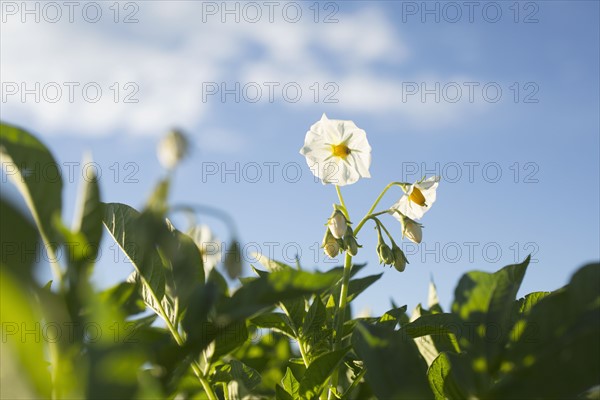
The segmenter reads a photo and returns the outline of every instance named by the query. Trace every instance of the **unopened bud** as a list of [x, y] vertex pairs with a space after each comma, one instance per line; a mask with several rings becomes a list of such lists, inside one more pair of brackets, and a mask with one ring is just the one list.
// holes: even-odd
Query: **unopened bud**
[[422, 225], [415, 221], [403, 215], [402, 221], [403, 237], [406, 237], [413, 242], [417, 244], [421, 242], [422, 238]]
[[392, 265], [394, 261], [394, 259], [393, 254], [391, 248], [383, 241], [378, 244], [377, 249], [380, 264], [388, 265]]
[[342, 239], [347, 232], [348, 224], [346, 219], [344, 215], [340, 210], [336, 209], [331, 216], [328, 221], [328, 226], [334, 238], [338, 239]]
[[358, 249], [360, 247], [361, 247], [357, 242], [356, 238], [355, 238], [352, 230], [349, 226], [346, 234], [343, 239], [344, 248], [350, 255], [355, 256], [357, 255]]
[[189, 144], [188, 140], [183, 133], [177, 130], [171, 130], [159, 143], [157, 149], [157, 155], [160, 162], [163, 167], [170, 170], [177, 166], [178, 163], [187, 155]]
[[396, 270], [400, 272], [404, 272], [407, 262], [408, 264], [408, 261], [403, 251], [394, 243], [393, 242], [392, 251], [394, 260], [393, 265]]
[[339, 255], [340, 251], [340, 245], [338, 241], [332, 234], [329, 228], [326, 231], [325, 236], [323, 240], [322, 246], [326, 255], [330, 258], [334, 258]]

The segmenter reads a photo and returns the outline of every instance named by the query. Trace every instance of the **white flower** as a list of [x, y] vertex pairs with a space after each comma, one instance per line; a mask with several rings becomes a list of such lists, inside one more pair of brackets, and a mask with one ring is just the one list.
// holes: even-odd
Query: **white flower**
[[159, 143], [157, 149], [157, 154], [159, 161], [163, 167], [170, 170], [174, 168], [188, 153], [188, 140], [184, 135], [184, 134], [177, 130], [173, 130], [166, 135]]
[[221, 243], [214, 237], [212, 232], [207, 225], [196, 225], [187, 234], [193, 239], [201, 254], [206, 275], [218, 264], [221, 258]]
[[400, 220], [399, 215], [393, 211], [397, 210], [408, 217], [415, 220], [421, 219], [425, 213], [431, 208], [436, 199], [436, 191], [439, 184], [440, 176], [434, 176], [422, 181], [405, 187], [405, 194], [391, 207], [394, 216]]
[[371, 163], [371, 148], [367, 140], [365, 131], [357, 127], [352, 120], [329, 120], [324, 113], [321, 120], [312, 125], [305, 138], [305, 144], [299, 152], [306, 157], [307, 163], [312, 172], [326, 184], [330, 183], [340, 186], [352, 184], [362, 178], [370, 178], [369, 168]]

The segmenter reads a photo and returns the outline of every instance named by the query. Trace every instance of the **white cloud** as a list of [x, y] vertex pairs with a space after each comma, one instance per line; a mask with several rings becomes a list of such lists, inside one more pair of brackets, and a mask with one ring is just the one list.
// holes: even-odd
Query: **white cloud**
[[[323, 89], [325, 82], [333, 82], [339, 87], [337, 107], [345, 111], [387, 114], [399, 113], [417, 125], [427, 126], [433, 121], [443, 123], [460, 117], [459, 107], [417, 102], [406, 104], [399, 102], [402, 78], [382, 77], [375, 69], [376, 65], [400, 66], [411, 54], [385, 11], [370, 6], [350, 13], [341, 11], [336, 16], [340, 22], [332, 24], [314, 23], [307, 4], [304, 16], [298, 23], [286, 22], [278, 11], [274, 13], [275, 23], [268, 22], [266, 9], [259, 23], [239, 22], [220, 23], [221, 15], [203, 15], [203, 6], [195, 2], [144, 2], [135, 16], [141, 22], [134, 24], [113, 24], [111, 10], [104, 6], [105, 18], [98, 24], [87, 23], [79, 18], [75, 24], [62, 20], [58, 23], [21, 23], [18, 16], [10, 16], [2, 26], [1, 66], [3, 83], [25, 83], [30, 90], [39, 81], [43, 99], [37, 104], [29, 94], [24, 102], [15, 94], [2, 103], [2, 118], [17, 123], [25, 122], [35, 130], [57, 134], [62, 132], [101, 135], [119, 131], [139, 135], [159, 135], [173, 125], [186, 129], [196, 129], [206, 122], [211, 112], [211, 102], [203, 101], [202, 82], [282, 82], [298, 82], [303, 91], [302, 99], [293, 107], [314, 105], [314, 92], [310, 88], [314, 82], [319, 82], [321, 97], [332, 91]], [[241, 136], [229, 131], [202, 137], [203, 144], [217, 151], [234, 151]], [[54, 93], [42, 90], [47, 82], [56, 82], [62, 89], [61, 100], [52, 104], [45, 100]], [[98, 102], [87, 101], [81, 88], [91, 82], [88, 93], [94, 95], [96, 86], [101, 88], [102, 94]], [[64, 82], [78, 82], [73, 103], [68, 100], [68, 88]], [[139, 102], [125, 104], [126, 95]], [[275, 100], [282, 100], [280, 91]], [[266, 90], [262, 102], [267, 102]], [[116, 90], [120, 98], [115, 102]]]

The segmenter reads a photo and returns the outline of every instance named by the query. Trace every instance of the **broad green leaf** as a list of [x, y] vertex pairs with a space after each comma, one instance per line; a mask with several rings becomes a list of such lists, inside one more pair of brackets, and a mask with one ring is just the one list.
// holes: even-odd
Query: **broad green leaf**
[[310, 354], [310, 359], [321, 352], [329, 350], [330, 346], [330, 342], [333, 334], [331, 326], [328, 323], [326, 309], [321, 300], [321, 296], [315, 296], [313, 301], [304, 319], [301, 334], [301, 340], [307, 350]]
[[138, 292], [135, 282], [126, 282], [121, 282], [99, 293], [99, 297], [102, 301], [107, 302], [109, 301], [120, 306], [122, 311], [126, 316], [133, 315], [143, 312], [145, 308], [143, 301]]
[[349, 347], [343, 349], [337, 350], [322, 354], [312, 361], [306, 370], [300, 382], [299, 394], [303, 398], [315, 398], [320, 394], [326, 382], [349, 350], [351, 348]]
[[377, 398], [384, 399], [423, 398], [433, 398], [426, 376], [427, 365], [420, 355], [414, 341], [402, 331], [394, 331], [382, 326], [359, 323], [356, 327], [352, 336], [352, 345], [359, 358], [363, 360], [364, 366], [367, 370], [365, 378]]
[[590, 264], [578, 270], [573, 276], [567, 286], [540, 299], [530, 310], [526, 317], [517, 341], [511, 343], [500, 368], [504, 375], [486, 396], [497, 398], [574, 398], [591, 387], [600, 384], [600, 295], [600, 264]]
[[[41, 340], [35, 328], [41, 319], [40, 315], [31, 303], [28, 293], [9, 272], [3, 262], [0, 271], [0, 315], [2, 327], [2, 343], [0, 343], [2, 353], [0, 369], [0, 374], [3, 383], [0, 390], [3, 398], [50, 398], [52, 387], [49, 371], [47, 367], [48, 360], [44, 347], [45, 341]], [[23, 327], [34, 332], [23, 336]]]
[[214, 337], [214, 340], [211, 344], [210, 359], [213, 363], [241, 346], [248, 340], [249, 336], [248, 330], [246, 326], [246, 322], [242, 320], [229, 323], [223, 326], [218, 326], [212, 323], [207, 323], [203, 333], [205, 337]]
[[103, 231], [102, 225], [103, 217], [103, 209], [100, 200], [100, 190], [97, 177], [93, 171], [91, 173], [83, 177], [74, 220], [72, 230], [81, 233], [85, 238], [87, 247], [84, 251], [85, 255], [84, 259], [89, 265], [96, 260]]
[[227, 296], [229, 295], [229, 291], [227, 282], [220, 272], [214, 268], [210, 270], [210, 271], [206, 280], [208, 284], [209, 283], [213, 284], [223, 295]]
[[294, 400], [294, 397], [293, 397], [283, 388], [278, 384], [276, 384], [275, 391], [275, 399], [278, 400]]
[[186, 308], [189, 296], [197, 284], [204, 283], [205, 273], [204, 273], [202, 257], [198, 248], [191, 237], [175, 229], [172, 225], [168, 224], [169, 234], [162, 241], [160, 248], [167, 257], [166, 263], [170, 266], [170, 272], [167, 276], [167, 283], [170, 288], [171, 295], [179, 301], [180, 307]]
[[296, 269], [284, 263], [279, 261], [273, 260], [267, 257], [260, 253], [252, 253], [253, 258], [257, 260], [258, 262], [270, 272], [279, 271], [281, 270]]
[[478, 397], [473, 392], [473, 383], [470, 379], [471, 375], [470, 367], [466, 363], [466, 357], [457, 354], [442, 352], [433, 362], [427, 372], [427, 376], [432, 390], [435, 396], [436, 400], [459, 400]]
[[493, 375], [499, 366], [501, 356], [505, 346], [509, 339], [509, 334], [514, 323], [512, 319], [512, 308], [507, 306], [515, 302], [517, 294], [525, 274], [530, 259], [529, 255], [524, 262], [520, 264], [509, 265], [496, 272], [494, 275], [496, 281], [490, 301], [485, 321], [486, 330], [496, 330], [498, 333], [493, 340], [486, 340], [486, 353], [488, 361], [488, 371]]
[[293, 398], [298, 398], [300, 390], [300, 384], [294, 375], [289, 367], [288, 367], [284, 376], [281, 383], [286, 392]]
[[22, 195], [45, 242], [52, 249], [56, 249], [60, 243], [59, 238], [53, 228], [53, 220], [56, 215], [60, 216], [62, 209], [62, 180], [60, 168], [47, 148], [35, 137], [22, 129], [0, 122], [0, 163], [5, 171], [6, 175], [10, 177]]
[[12, 274], [26, 281], [31, 281], [33, 267], [39, 255], [38, 250], [40, 246], [38, 233], [26, 218], [14, 207], [0, 198], [0, 213], [2, 220], [0, 227], [0, 238], [2, 249], [0, 256], [0, 265], [4, 268], [9, 268]]
[[288, 316], [286, 314], [275, 312], [271, 313], [261, 314], [252, 319], [251, 322], [260, 328], [271, 329], [281, 333], [293, 339], [297, 338], [296, 337], [292, 323]]
[[391, 329], [395, 329], [396, 325], [400, 323], [402, 318], [405, 314], [407, 308], [406, 304], [405, 306], [393, 308], [387, 311], [381, 316], [377, 322], [378, 324], [383, 325]]
[[140, 213], [127, 205], [118, 203], [109, 203], [104, 205], [104, 218], [103, 222], [114, 239], [116, 243], [120, 246], [124, 253], [131, 261], [136, 271], [151, 290], [151, 297], [156, 297], [160, 302], [164, 296], [165, 288], [165, 269], [159, 256], [155, 248], [148, 245], [146, 240], [140, 237], [141, 235], [139, 223]]
[[547, 296], [551, 294], [551, 292], [533, 292], [528, 294], [524, 297], [518, 300], [517, 303], [519, 313], [527, 315], [536, 304], [540, 301]]
[[340, 277], [336, 274], [326, 273], [314, 273], [288, 269], [273, 272], [264, 277], [260, 277], [246, 284], [236, 291], [231, 298], [225, 299], [219, 304], [218, 311], [232, 320], [251, 317], [262, 309], [272, 306], [280, 302], [309, 294], [320, 292], [328, 287]]
[[303, 322], [306, 315], [306, 303], [304, 297], [298, 297], [290, 299], [283, 300], [278, 304], [284, 312], [288, 317], [291, 322], [296, 332], [302, 327]]
[[414, 338], [429, 335], [440, 335], [455, 334], [459, 339], [464, 334], [470, 334], [464, 329], [468, 329], [458, 317], [456, 314], [446, 313], [440, 314], [429, 314], [420, 316], [419, 318], [403, 326], [403, 330], [410, 336]]
[[243, 383], [246, 388], [251, 391], [261, 382], [261, 377], [259, 373], [254, 369], [248, 366], [242, 362], [235, 359], [232, 359], [229, 363], [231, 367], [230, 373], [233, 379], [239, 382]]
[[[366, 277], [350, 280], [348, 288], [348, 302], [350, 302], [359, 295], [370, 286], [378, 280], [380, 279], [383, 273], [372, 275]], [[339, 293], [337, 297], [339, 299]]]

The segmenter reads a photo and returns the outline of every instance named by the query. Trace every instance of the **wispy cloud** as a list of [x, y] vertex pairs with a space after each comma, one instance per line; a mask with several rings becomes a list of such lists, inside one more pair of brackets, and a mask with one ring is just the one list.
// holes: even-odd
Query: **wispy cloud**
[[[447, 123], [467, 114], [461, 105], [414, 101], [402, 103], [403, 82], [417, 80], [399, 73], [382, 75], [377, 67], [401, 68], [412, 52], [393, 23], [392, 17], [383, 10], [371, 5], [359, 10], [339, 11], [336, 24], [314, 23], [310, 14], [296, 23], [290, 23], [279, 16], [271, 23], [265, 15], [257, 24], [246, 21], [222, 23], [218, 14], [203, 22], [203, 5], [193, 2], [140, 2], [139, 23], [126, 25], [107, 22], [92, 24], [84, 21], [51, 23], [21, 22], [19, 18], [9, 18], [2, 28], [2, 85], [14, 83], [33, 90], [39, 81], [40, 102], [31, 93], [22, 101], [20, 94], [10, 95], [5, 91], [2, 105], [4, 118], [18, 123], [22, 121], [43, 132], [100, 135], [118, 132], [136, 135], [157, 135], [174, 125], [187, 129], [195, 129], [207, 123], [215, 107], [203, 94], [203, 84], [226, 82], [255, 83], [274, 82], [296, 82], [304, 92], [298, 102], [282, 102], [292, 107], [309, 107], [315, 105], [314, 92], [310, 88], [317, 81], [321, 96], [332, 95], [338, 102], [334, 106], [345, 112], [400, 115], [415, 126], [427, 127], [434, 123]], [[210, 135], [201, 140], [216, 151], [234, 150], [237, 146], [220, 144]], [[217, 135], [233, 143], [240, 139], [233, 131]], [[267, 88], [263, 86], [264, 94], [259, 101], [268, 103]], [[60, 99], [54, 103], [47, 100], [57, 97], [57, 87], [62, 91]], [[73, 102], [68, 98], [73, 87]], [[328, 82], [334, 86], [323, 87]]]

